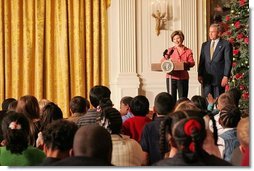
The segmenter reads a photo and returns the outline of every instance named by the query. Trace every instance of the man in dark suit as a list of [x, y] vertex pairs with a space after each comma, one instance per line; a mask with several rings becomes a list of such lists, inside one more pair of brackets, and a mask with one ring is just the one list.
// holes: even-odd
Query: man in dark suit
[[202, 45], [199, 64], [198, 71], [198, 81], [202, 84], [204, 93], [202, 94], [206, 97], [207, 97], [209, 93], [215, 98], [216, 98], [225, 91], [225, 87], [228, 83], [228, 80], [230, 76], [232, 66], [233, 50], [232, 45], [227, 41], [220, 38], [222, 32], [221, 31], [221, 26], [218, 24], [212, 24], [209, 29], [209, 36], [211, 40], [208, 41], [203, 43]]

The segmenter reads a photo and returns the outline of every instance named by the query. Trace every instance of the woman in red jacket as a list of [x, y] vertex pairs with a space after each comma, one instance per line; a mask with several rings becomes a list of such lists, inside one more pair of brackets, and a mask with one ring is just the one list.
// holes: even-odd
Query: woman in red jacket
[[[184, 97], [188, 97], [189, 77], [188, 70], [195, 65], [195, 60], [194, 62], [192, 50], [183, 45], [184, 38], [184, 34], [179, 30], [176, 31], [174, 31], [171, 35], [171, 39], [174, 44], [174, 46], [169, 48], [165, 50], [163, 56], [165, 56], [161, 59], [161, 63], [162, 62], [168, 59], [169, 59], [173, 62], [184, 62], [185, 70], [177, 71], [173, 71], [169, 73], [166, 74], [166, 79], [167, 89], [168, 93], [170, 93], [176, 101], [177, 94], [176, 94], [178, 89], [178, 97], [180, 98]], [[171, 77], [171, 85], [169, 84], [169, 80]], [[170, 89], [169, 87], [171, 87], [171, 91]]]

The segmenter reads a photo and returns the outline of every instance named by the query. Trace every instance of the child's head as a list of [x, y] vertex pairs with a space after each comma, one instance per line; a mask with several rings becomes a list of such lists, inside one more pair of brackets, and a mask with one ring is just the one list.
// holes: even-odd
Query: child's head
[[122, 120], [120, 112], [117, 109], [113, 108], [107, 108], [104, 110], [102, 110], [101, 115], [101, 117], [99, 121], [99, 125], [103, 126], [105, 128], [112, 134], [120, 134], [122, 125]]
[[173, 109], [175, 105], [175, 102], [173, 98], [170, 94], [165, 92], [163, 92], [159, 93], [155, 98], [154, 105], [154, 111], [159, 115], [166, 115], [170, 113]]
[[72, 114], [77, 113], [83, 113], [83, 114], [87, 112], [88, 108], [88, 100], [81, 96], [76, 96], [72, 98], [70, 102], [70, 111]]
[[[181, 151], [184, 156], [184, 158], [188, 157], [184, 154], [189, 153], [193, 153], [197, 154], [201, 153], [202, 146], [204, 141], [206, 137], [206, 134], [205, 123], [203, 119], [204, 113], [203, 113], [199, 111], [185, 110], [187, 111], [179, 111], [168, 114], [170, 115], [164, 121], [161, 126], [161, 137], [160, 141], [161, 143], [161, 147], [163, 147], [164, 142], [163, 137], [168, 134], [168, 141], [170, 145], [171, 146], [175, 148], [179, 151]], [[191, 160], [193, 159], [189, 159], [189, 161]]]
[[138, 116], [146, 116], [149, 112], [149, 102], [147, 98], [148, 97], [146, 97], [142, 95], [137, 95], [139, 96], [134, 97], [132, 101], [131, 99], [130, 106], [130, 111], [131, 111], [133, 115]]
[[196, 110], [200, 111], [200, 109], [191, 101], [184, 101], [182, 102], [175, 106], [174, 112], [175, 111], [190, 110]]
[[43, 110], [42, 108], [41, 123], [41, 130], [42, 130], [50, 123], [56, 120], [63, 119], [63, 115], [62, 111], [55, 103], [51, 102], [44, 106]]
[[220, 114], [219, 123], [223, 126], [221, 127], [228, 128], [236, 128], [239, 121], [240, 121], [241, 117], [241, 111], [234, 105], [228, 105], [224, 107], [223, 107], [220, 112]]
[[249, 126], [249, 117], [245, 117], [247, 118], [242, 118], [239, 122], [237, 126], [237, 136], [241, 146], [245, 147], [249, 147], [249, 141], [250, 137], [249, 130], [250, 129]]
[[46, 104], [47, 105], [49, 102], [50, 104], [50, 101], [46, 99], [42, 99], [38, 101], [39, 106], [40, 110], [40, 116], [42, 114], [42, 110]]
[[27, 149], [29, 143], [30, 127], [29, 120], [24, 114], [15, 112], [13, 111], [8, 111], [2, 122], [2, 126], [3, 136], [6, 142], [6, 149], [12, 151], [10, 152], [16, 154], [20, 154], [26, 149]]
[[44, 130], [42, 132], [44, 145], [45, 144], [46, 149], [57, 150], [60, 152], [64, 152], [68, 153], [71, 148], [72, 150], [73, 144], [74, 136], [77, 130], [78, 130], [78, 126], [73, 122], [67, 120], [61, 119], [59, 120], [58, 120], [48, 124]]
[[23, 96], [19, 98], [18, 103], [16, 109], [17, 112], [25, 114], [28, 118], [32, 120], [35, 119], [39, 119], [40, 115], [40, 110], [38, 101], [36, 97], [29, 95], [25, 95], [27, 96]]
[[217, 108], [219, 111], [224, 107], [228, 105], [230, 105], [234, 104], [233, 98], [228, 94], [227, 93], [223, 93], [219, 96], [218, 101]]
[[196, 95], [192, 97], [191, 100], [200, 110], [207, 110], [207, 103], [205, 97], [197, 95]]
[[110, 89], [108, 87], [100, 85], [97, 85], [95, 86], [90, 89], [89, 96], [90, 101], [91, 105], [95, 108], [97, 108], [97, 107], [100, 103], [100, 102], [103, 98], [107, 98], [110, 99], [111, 93]]
[[242, 93], [238, 88], [234, 87], [235, 88], [231, 88], [229, 91], [225, 92], [231, 96], [233, 100], [235, 105], [238, 107], [239, 103], [240, 98], [241, 100]]
[[133, 98], [134, 97], [126, 96], [124, 97], [120, 100], [120, 110], [121, 116], [123, 116], [127, 114], [129, 112], [130, 108], [130, 103]]

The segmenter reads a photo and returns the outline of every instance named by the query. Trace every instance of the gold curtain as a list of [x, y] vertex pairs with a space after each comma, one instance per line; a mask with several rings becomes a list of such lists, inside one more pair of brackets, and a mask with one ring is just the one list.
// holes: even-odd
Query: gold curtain
[[0, 0], [0, 66], [0, 98], [1, 102], [6, 98], [13, 97], [17, 99], [21, 96], [26, 95], [34, 95], [38, 100], [45, 98], [58, 104], [64, 113], [64, 117], [69, 117], [69, 101], [73, 96], [80, 95], [88, 98], [90, 88], [95, 85], [104, 85], [108, 86], [108, 43], [107, 8], [110, 4], [110, 0]]

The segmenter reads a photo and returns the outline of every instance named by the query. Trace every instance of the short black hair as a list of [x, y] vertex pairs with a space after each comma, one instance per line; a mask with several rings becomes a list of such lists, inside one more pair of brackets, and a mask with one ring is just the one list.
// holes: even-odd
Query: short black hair
[[158, 94], [155, 98], [154, 105], [156, 112], [160, 115], [166, 115], [170, 113], [173, 109], [175, 105], [175, 101], [171, 95], [169, 93], [165, 92], [162, 92]]
[[234, 102], [237, 107], [238, 107], [240, 99], [241, 99], [242, 93], [238, 88], [234, 87], [235, 88], [231, 88], [229, 91], [225, 92], [230, 95], [233, 99]]
[[131, 99], [130, 106], [130, 110], [133, 114], [135, 116], [146, 116], [147, 113], [148, 115], [149, 109], [149, 102], [147, 98], [148, 97], [146, 97], [142, 95], [137, 95], [139, 96], [134, 97], [132, 101]]
[[73, 122], [66, 120], [62, 119], [53, 122], [48, 125], [47, 126], [42, 132], [43, 138], [43, 140], [47, 148], [49, 148], [55, 150], [57, 149], [61, 151], [66, 151], [70, 150], [73, 146], [73, 142], [75, 134], [78, 129], [78, 126]]
[[103, 127], [96, 124], [90, 124], [92, 125], [88, 125], [80, 127], [76, 133], [74, 138], [73, 147], [74, 155], [77, 156], [82, 156], [91, 157], [99, 159], [101, 159], [110, 163], [111, 163], [112, 153], [112, 142], [110, 133]]
[[200, 110], [207, 110], [207, 103], [205, 97], [197, 95], [196, 95], [192, 97], [191, 100]]
[[96, 108], [99, 104], [101, 99], [105, 98], [109, 98], [110, 99], [111, 92], [109, 88], [105, 86], [99, 85], [95, 85], [97, 86], [92, 87], [89, 94], [90, 101], [92, 105], [92, 106]]
[[2, 110], [6, 110], [7, 111], [10, 103], [14, 102], [12, 101], [18, 101], [14, 98], [9, 98], [5, 99], [2, 103]]
[[72, 98], [70, 102], [70, 108], [73, 114], [74, 113], [84, 113], [86, 112], [88, 107], [86, 106], [88, 106], [87, 102], [88, 102], [84, 97], [80, 96], [76, 96]]

